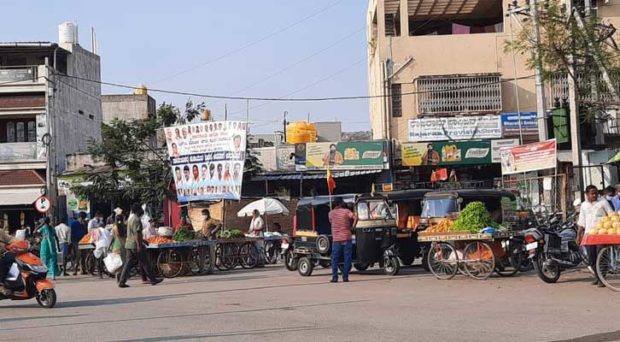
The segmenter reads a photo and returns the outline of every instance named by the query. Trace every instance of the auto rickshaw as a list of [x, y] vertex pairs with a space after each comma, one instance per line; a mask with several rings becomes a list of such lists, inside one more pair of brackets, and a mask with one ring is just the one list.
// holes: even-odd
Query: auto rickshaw
[[[363, 271], [377, 262], [390, 275], [396, 275], [400, 269], [400, 264], [398, 258], [398, 250], [396, 245], [397, 231], [395, 216], [390, 207], [385, 197], [378, 195], [357, 195], [338, 195], [346, 203], [350, 205], [358, 217], [357, 225], [353, 229], [353, 265], [357, 270]], [[320, 197], [304, 198], [300, 199], [295, 217], [293, 247], [291, 257], [301, 276], [310, 276], [314, 268], [318, 265], [329, 268], [331, 261], [331, 227], [328, 217], [330, 209], [330, 200], [328, 196], [318, 196]]]

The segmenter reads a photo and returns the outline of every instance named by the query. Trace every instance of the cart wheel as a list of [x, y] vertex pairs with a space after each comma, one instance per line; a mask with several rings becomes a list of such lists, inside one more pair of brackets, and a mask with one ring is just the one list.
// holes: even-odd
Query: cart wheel
[[398, 274], [400, 270], [400, 265], [398, 257], [394, 256], [386, 256], [384, 262], [384, 270], [387, 275], [394, 276]]
[[269, 241], [265, 243], [265, 262], [268, 264], [276, 264], [278, 259], [278, 252], [276, 244], [272, 241]]
[[188, 260], [188, 268], [192, 275], [197, 275], [203, 273], [205, 268], [205, 264], [203, 254], [199, 248], [192, 248], [189, 253]]
[[508, 277], [513, 276], [520, 271], [521, 266], [523, 263], [524, 254], [520, 252], [520, 248], [517, 248], [517, 252], [511, 252], [512, 247], [509, 245], [507, 252], [507, 256], [496, 260], [495, 271], [497, 274], [503, 277]]
[[162, 275], [167, 278], [173, 278], [179, 276], [182, 272], [184, 268], [183, 261], [182, 257], [180, 253], [174, 249], [169, 249], [168, 251], [160, 253], [157, 261], [157, 265]]
[[311, 276], [313, 269], [313, 264], [309, 258], [307, 257], [303, 257], [299, 259], [298, 266], [298, 271], [300, 275], [305, 277], [310, 276]]
[[297, 270], [298, 266], [298, 261], [294, 254], [292, 250], [288, 250], [285, 255], [285, 264], [286, 268], [290, 271], [294, 271]]
[[327, 235], [319, 235], [316, 240], [316, 244], [318, 252], [321, 254], [328, 254], [330, 250], [330, 244], [329, 239]]
[[94, 276], [97, 270], [97, 263], [93, 253], [89, 253], [86, 258], [85, 263], [87, 273]]
[[355, 269], [361, 272], [366, 271], [369, 267], [370, 265], [366, 263], [355, 263], [353, 265]]
[[605, 286], [614, 291], [620, 292], [620, 249], [616, 246], [608, 246], [601, 249], [598, 254], [596, 262], [597, 271], [597, 275], [600, 280]]
[[445, 242], [436, 242], [431, 245], [426, 256], [428, 267], [429, 269], [437, 279], [446, 280], [453, 278], [458, 271], [459, 260], [456, 249], [450, 244]]
[[250, 269], [256, 267], [258, 263], [259, 259], [259, 254], [258, 250], [256, 246], [253, 242], [247, 242], [242, 244], [239, 250], [239, 258], [241, 265], [244, 269]]
[[495, 268], [495, 259], [491, 247], [485, 242], [476, 241], [468, 244], [463, 251], [463, 262], [465, 271], [471, 278], [482, 280], [487, 279], [493, 272]]

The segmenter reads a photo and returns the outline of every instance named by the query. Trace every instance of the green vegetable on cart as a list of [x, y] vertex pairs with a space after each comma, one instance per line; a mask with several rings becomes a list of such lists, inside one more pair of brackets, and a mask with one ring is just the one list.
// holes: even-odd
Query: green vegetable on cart
[[221, 230], [218, 234], [218, 238], [222, 239], [226, 239], [239, 238], [245, 237], [245, 234], [241, 231], [237, 229], [233, 229], [231, 230]]
[[459, 214], [457, 218], [454, 222], [453, 229], [455, 231], [464, 231], [476, 234], [481, 230], [487, 227], [498, 227], [498, 224], [492, 220], [490, 214], [482, 202], [476, 201], [468, 204]]
[[189, 230], [185, 228], [181, 228], [174, 234], [173, 239], [175, 241], [179, 242], [183, 242], [191, 240], [195, 238], [194, 232]]

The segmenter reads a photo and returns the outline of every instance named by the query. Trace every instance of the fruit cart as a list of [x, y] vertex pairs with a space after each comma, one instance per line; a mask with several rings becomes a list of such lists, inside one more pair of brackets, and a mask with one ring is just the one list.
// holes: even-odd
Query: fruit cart
[[598, 253], [596, 261], [596, 267], [597, 275], [601, 282], [609, 289], [620, 292], [620, 234], [612, 233], [614, 234], [603, 233], [605, 234], [598, 234], [595, 230], [595, 234], [586, 234], [582, 240], [581, 245], [584, 246], [598, 246]]
[[418, 242], [431, 242], [428, 257], [428, 266], [436, 278], [444, 280], [451, 279], [459, 272], [472, 278], [481, 280], [487, 279], [494, 271], [503, 276], [511, 276], [517, 273], [520, 265], [518, 254], [511, 253], [510, 241], [521, 233], [507, 230], [490, 233], [475, 234], [467, 232], [421, 232], [418, 236]]
[[147, 248], [151, 253], [152, 260], [156, 260], [156, 264], [159, 271], [165, 278], [173, 278], [188, 273], [195, 275], [204, 274], [209, 274], [213, 272], [213, 261], [215, 258], [215, 251], [213, 247], [216, 242], [208, 240], [194, 240], [179, 242], [170, 240], [169, 242], [153, 243], [149, 243]]

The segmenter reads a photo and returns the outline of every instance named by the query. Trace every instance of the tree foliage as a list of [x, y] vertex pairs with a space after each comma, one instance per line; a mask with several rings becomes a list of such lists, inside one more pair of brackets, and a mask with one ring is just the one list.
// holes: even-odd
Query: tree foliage
[[[582, 111], [590, 109], [595, 111], [604, 109], [609, 103], [618, 100], [613, 98], [612, 93], [602, 78], [599, 62], [608, 70], [614, 84], [618, 85], [618, 72], [620, 65], [620, 56], [618, 48], [613, 40], [614, 28], [603, 23], [599, 18], [592, 16], [587, 16], [582, 5], [576, 5], [572, 14], [567, 12], [562, 0], [539, 1], [539, 18], [540, 42], [537, 47], [534, 37], [532, 20], [528, 16], [523, 22], [523, 29], [516, 33], [514, 41], [507, 41], [505, 50], [527, 55], [528, 67], [534, 70], [538, 63], [533, 53], [538, 47], [540, 55], [540, 64], [542, 68], [544, 79], [549, 80], [560, 77], [570, 77], [574, 79], [577, 87], [577, 93]], [[575, 15], [582, 17], [583, 27], [581, 27]]]

